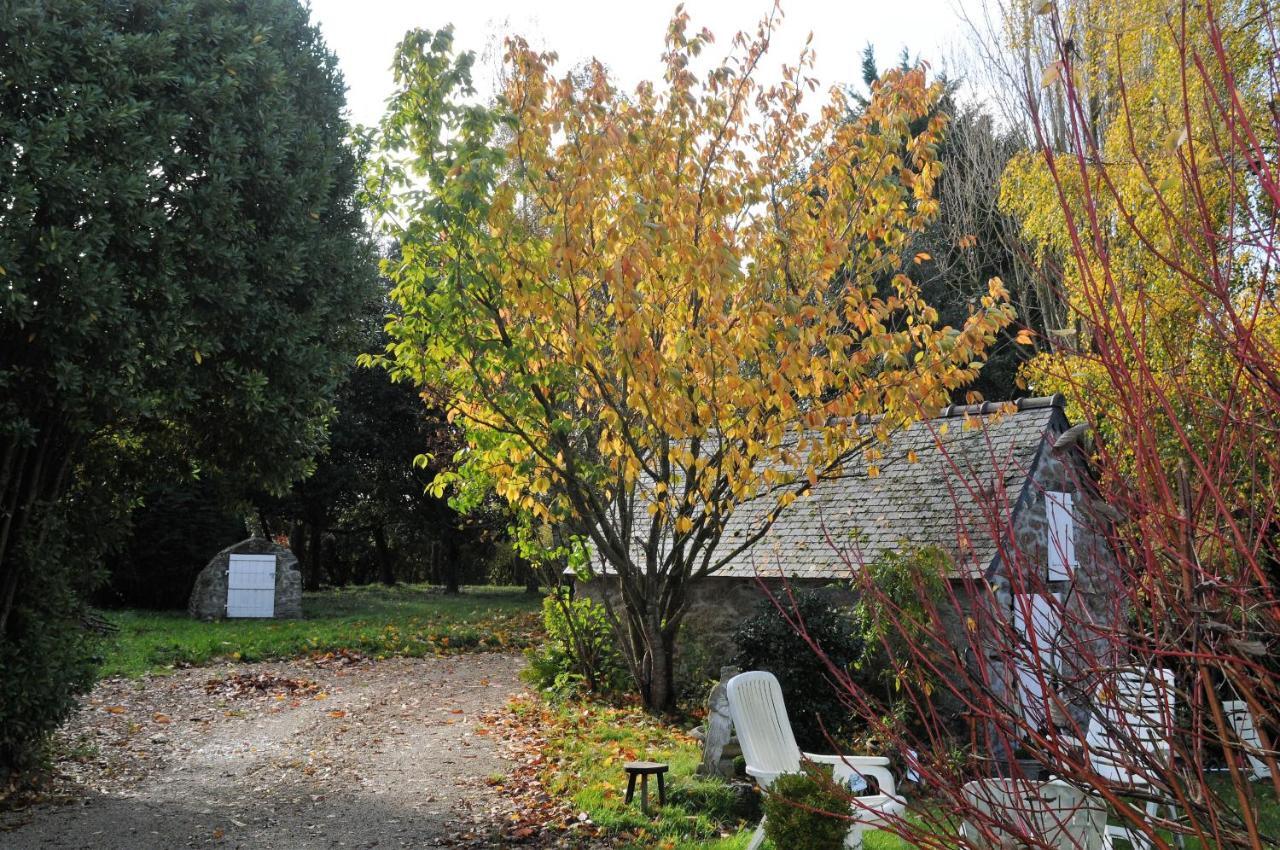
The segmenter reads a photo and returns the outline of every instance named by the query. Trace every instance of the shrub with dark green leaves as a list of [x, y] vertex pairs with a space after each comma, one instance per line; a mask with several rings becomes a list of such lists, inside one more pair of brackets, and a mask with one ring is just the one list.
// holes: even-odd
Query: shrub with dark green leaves
[[[9, 774], [31, 768], [42, 756], [42, 744], [47, 733], [61, 723], [77, 706], [76, 696], [92, 684], [99, 661], [100, 638], [86, 626], [82, 594], [100, 578], [93, 562], [102, 542], [92, 533], [78, 533], [62, 508], [47, 507], [42, 522], [54, 532], [45, 539], [38, 553], [24, 553], [30, 562], [40, 562], [41, 568], [27, 576], [26, 592], [16, 596], [0, 644], [0, 788], [7, 786]], [[97, 505], [109, 514], [111, 505]]]
[[356, 320], [376, 294], [376, 271], [360, 204], [358, 153], [348, 142], [342, 77], [300, 0], [21, 0], [0, 4], [0, 415], [0, 726], [0, 773], [23, 760], [22, 750], [36, 747], [88, 680], [79, 627], [87, 573], [60, 559], [54, 544], [66, 547], [77, 565], [97, 561], [101, 530], [118, 526], [123, 512], [103, 512], [86, 496], [128, 503], [148, 484], [171, 477], [223, 476], [239, 489], [282, 489], [306, 471], [323, 445], [333, 394], [357, 351]]
[[775, 779], [764, 796], [765, 834], [776, 850], [841, 850], [850, 825], [849, 821], [839, 816], [849, 810], [849, 803], [828, 775], [820, 770], [807, 766], [803, 772], [783, 775]]
[[537, 687], [554, 695], [565, 696], [584, 690], [602, 694], [620, 692], [629, 685], [629, 675], [616, 641], [614, 630], [603, 607], [586, 597], [571, 597], [568, 588], [558, 588], [548, 594], [543, 603], [543, 615], [547, 638], [543, 647], [526, 651], [530, 663], [521, 676]]
[[[840, 690], [832, 685], [828, 668], [778, 607], [766, 599], [755, 615], [742, 624], [734, 639], [739, 650], [734, 663], [743, 670], [764, 670], [774, 673], [781, 685], [793, 731], [801, 748], [812, 752], [829, 750], [828, 735], [838, 741], [851, 731], [852, 712], [842, 699]], [[860, 660], [864, 645], [851, 611], [834, 604], [814, 590], [794, 594], [794, 604], [783, 595], [778, 600], [792, 620], [799, 618], [808, 634], [838, 668], [849, 670]]]

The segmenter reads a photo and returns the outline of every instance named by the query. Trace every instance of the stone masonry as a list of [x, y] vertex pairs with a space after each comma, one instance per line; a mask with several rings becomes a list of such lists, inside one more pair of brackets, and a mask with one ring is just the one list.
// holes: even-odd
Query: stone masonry
[[286, 547], [261, 537], [252, 537], [224, 549], [214, 556], [198, 575], [189, 599], [188, 612], [193, 617], [206, 620], [221, 619], [226, 616], [227, 590], [227, 573], [231, 554], [274, 554], [276, 559], [274, 618], [302, 618], [302, 581], [296, 556]]

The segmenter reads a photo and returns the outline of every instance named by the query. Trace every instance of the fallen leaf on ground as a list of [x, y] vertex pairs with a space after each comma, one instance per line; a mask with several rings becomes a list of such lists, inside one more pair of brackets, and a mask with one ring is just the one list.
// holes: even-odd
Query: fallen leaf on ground
[[290, 678], [265, 672], [254, 674], [233, 674], [221, 679], [209, 679], [205, 685], [205, 692], [210, 695], [216, 695], [223, 698], [236, 698], [265, 695], [273, 692], [280, 699], [285, 693], [296, 694], [308, 694], [317, 692], [320, 686], [315, 681], [304, 678]]

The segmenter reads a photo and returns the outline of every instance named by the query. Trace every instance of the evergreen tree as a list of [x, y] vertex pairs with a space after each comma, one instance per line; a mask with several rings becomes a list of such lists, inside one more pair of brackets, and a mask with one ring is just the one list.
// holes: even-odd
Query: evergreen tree
[[236, 486], [285, 487], [305, 469], [322, 442], [329, 400], [354, 352], [352, 321], [375, 279], [357, 203], [357, 157], [345, 140], [344, 87], [335, 62], [298, 0], [0, 0], [0, 670], [0, 773], [66, 714], [93, 671], [79, 639], [79, 603], [93, 581], [89, 570], [142, 485], [157, 478], [220, 475]]

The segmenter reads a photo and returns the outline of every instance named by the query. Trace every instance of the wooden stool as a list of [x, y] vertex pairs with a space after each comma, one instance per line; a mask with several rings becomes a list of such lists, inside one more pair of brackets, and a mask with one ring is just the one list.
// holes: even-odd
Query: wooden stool
[[648, 801], [648, 776], [653, 775], [657, 776], [659, 799], [660, 805], [665, 805], [665, 796], [664, 775], [669, 769], [669, 764], [644, 761], [637, 761], [624, 764], [624, 769], [628, 775], [628, 785], [625, 800], [629, 804], [633, 799], [637, 775], [641, 780], [641, 800], [642, 810], [647, 816], [649, 812]]

